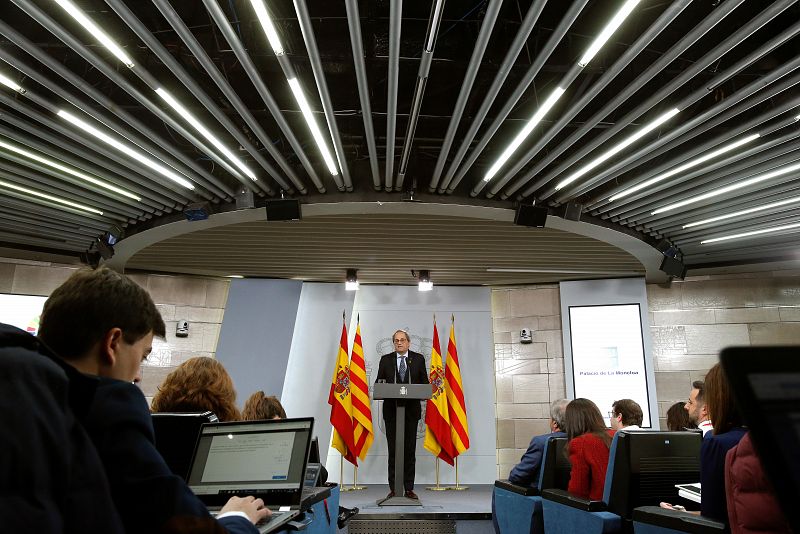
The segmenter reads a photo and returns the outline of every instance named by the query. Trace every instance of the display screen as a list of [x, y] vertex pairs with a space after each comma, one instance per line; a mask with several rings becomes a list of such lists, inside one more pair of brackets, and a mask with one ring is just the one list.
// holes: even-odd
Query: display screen
[[587, 398], [596, 403], [608, 425], [612, 403], [616, 400], [627, 398], [634, 400], [641, 406], [644, 417], [642, 427], [651, 428], [642, 328], [639, 304], [621, 304], [617, 305], [579, 306], [569, 307], [569, 320], [575, 397]]
[[40, 296], [5, 294], [0, 294], [0, 323], [12, 325], [36, 335], [39, 328], [39, 321], [42, 310], [47, 297]]

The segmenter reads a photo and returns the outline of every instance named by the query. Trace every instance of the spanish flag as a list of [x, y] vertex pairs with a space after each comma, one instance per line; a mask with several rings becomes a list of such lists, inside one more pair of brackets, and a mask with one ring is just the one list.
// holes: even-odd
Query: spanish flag
[[363, 461], [374, 439], [370, 401], [360, 330], [360, 320], [357, 320], [357, 327], [350, 362], [350, 372], [353, 426], [354, 453]]
[[446, 359], [445, 377], [449, 418], [451, 425], [451, 435], [454, 457], [469, 449], [469, 433], [462, 379], [459, 366], [454, 329], [454, 317], [453, 315], [449, 338]]
[[347, 334], [346, 327], [343, 322], [340, 344], [332, 379], [328, 402], [331, 406], [330, 422], [333, 426], [332, 446], [338, 450], [347, 461], [357, 465], [353, 435], [352, 407], [349, 364], [347, 350]]
[[427, 401], [425, 421], [426, 425], [424, 448], [450, 465], [454, 465], [447, 395], [445, 389], [445, 378], [436, 323], [434, 317], [433, 336], [433, 347], [431, 356], [429, 380], [432, 388], [432, 396]]

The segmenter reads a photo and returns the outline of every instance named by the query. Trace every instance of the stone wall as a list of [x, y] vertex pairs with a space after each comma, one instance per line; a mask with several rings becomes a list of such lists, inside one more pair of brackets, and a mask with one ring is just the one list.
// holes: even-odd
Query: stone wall
[[[779, 271], [718, 276], [694, 277], [665, 286], [649, 284], [647, 288], [650, 329], [653, 342], [653, 356], [659, 413], [664, 428], [666, 410], [675, 402], [686, 400], [692, 380], [701, 379], [716, 361], [719, 350], [729, 345], [800, 344], [800, 271]], [[564, 395], [565, 388], [558, 284], [527, 287], [493, 289], [492, 297], [495, 352], [498, 477], [505, 478], [524, 451], [532, 436], [547, 432], [549, 402]], [[533, 328], [535, 332], [532, 345], [522, 345], [518, 342], [521, 328]]]
[[[166, 374], [188, 358], [195, 356], [214, 357], [216, 349], [230, 282], [224, 279], [174, 275], [132, 274], [131, 278], [150, 293], [165, 321], [167, 336], [166, 340], [154, 340], [153, 352], [143, 367], [142, 389], [149, 401]], [[47, 296], [79, 267], [20, 260], [0, 259], [0, 292], [8, 293]], [[179, 339], [175, 336], [177, 320], [186, 319], [190, 322], [189, 337]]]

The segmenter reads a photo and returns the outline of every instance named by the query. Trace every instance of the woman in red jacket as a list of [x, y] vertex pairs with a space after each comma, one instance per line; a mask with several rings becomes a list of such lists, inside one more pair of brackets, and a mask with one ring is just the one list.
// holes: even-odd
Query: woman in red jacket
[[609, 458], [609, 449], [613, 432], [606, 428], [601, 412], [592, 401], [584, 398], [579, 398], [572, 401], [567, 405], [565, 415], [565, 430], [569, 440], [567, 449], [572, 468], [568, 488], [569, 493], [585, 499], [596, 500], [602, 499], [604, 485]]

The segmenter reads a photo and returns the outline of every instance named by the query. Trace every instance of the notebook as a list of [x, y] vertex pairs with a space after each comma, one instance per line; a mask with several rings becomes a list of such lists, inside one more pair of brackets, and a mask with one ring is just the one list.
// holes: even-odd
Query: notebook
[[313, 428], [313, 418], [270, 420], [205, 424], [200, 431], [189, 471], [188, 486], [211, 511], [218, 511], [231, 496], [243, 496], [252, 495], [263, 500], [274, 514], [268, 522], [257, 525], [261, 533], [272, 532], [293, 519], [301, 513], [302, 492]]

